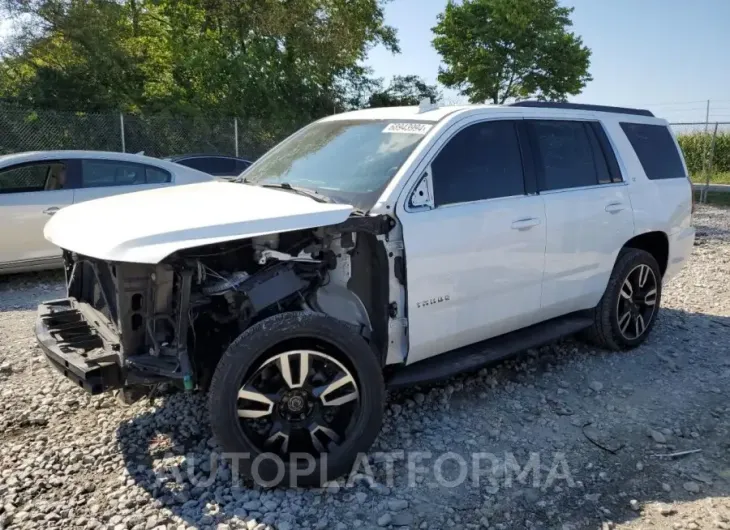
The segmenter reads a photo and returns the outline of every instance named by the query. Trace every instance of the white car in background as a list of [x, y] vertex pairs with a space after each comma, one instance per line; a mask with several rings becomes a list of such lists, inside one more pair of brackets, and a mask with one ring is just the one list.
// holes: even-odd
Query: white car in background
[[[52, 215], [65, 206], [97, 198], [167, 186], [204, 182], [216, 180], [213, 176], [194, 169], [163, 160], [141, 155], [98, 151], [40, 151], [0, 156], [0, 259], [0, 274], [46, 269], [62, 266], [61, 250], [43, 237], [43, 227]], [[124, 223], [126, 219], [113, 219], [115, 223]]]

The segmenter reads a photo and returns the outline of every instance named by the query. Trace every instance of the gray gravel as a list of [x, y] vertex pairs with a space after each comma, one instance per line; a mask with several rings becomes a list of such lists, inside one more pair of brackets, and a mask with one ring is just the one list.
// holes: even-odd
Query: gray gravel
[[[447, 382], [390, 395], [384, 428], [369, 456], [374, 479], [341, 480], [323, 489], [262, 489], [232, 482], [230, 460], [221, 460], [207, 423], [204, 396], [176, 394], [124, 408], [111, 396], [91, 398], [46, 366], [32, 333], [36, 303], [64, 295], [60, 274], [50, 273], [0, 279], [0, 528], [107, 528], [117, 530], [208, 528], [286, 529], [415, 528], [554, 528], [564, 530], [587, 528], [730, 528], [730, 210], [704, 207], [694, 214], [699, 236], [690, 265], [664, 289], [663, 310], [649, 342], [628, 354], [598, 351], [572, 340], [530, 351], [516, 359]], [[388, 483], [388, 451], [421, 456], [424, 472], [408, 469], [405, 459], [394, 462], [393, 482]], [[486, 462], [497, 464], [483, 476], [474, 476], [473, 454], [488, 453]], [[452, 488], [462, 467], [459, 458], [466, 463], [468, 478]], [[690, 450], [701, 451], [677, 457], [660, 456]]]

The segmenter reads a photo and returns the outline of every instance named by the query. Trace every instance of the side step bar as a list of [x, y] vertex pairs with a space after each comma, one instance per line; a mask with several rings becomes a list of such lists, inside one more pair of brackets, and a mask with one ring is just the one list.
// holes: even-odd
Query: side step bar
[[535, 325], [441, 354], [425, 360], [397, 369], [386, 383], [389, 389], [393, 389], [442, 380], [463, 372], [472, 371], [494, 362], [514, 355], [529, 348], [536, 347], [575, 333], [591, 326], [594, 320], [584, 312], [580, 312], [549, 320]]

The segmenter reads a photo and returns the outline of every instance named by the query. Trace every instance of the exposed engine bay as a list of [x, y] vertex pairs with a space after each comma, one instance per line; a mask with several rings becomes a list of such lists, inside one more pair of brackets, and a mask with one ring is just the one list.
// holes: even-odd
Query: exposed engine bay
[[86, 321], [91, 322], [99, 340], [86, 343], [85, 360], [121, 373], [106, 373], [101, 391], [128, 385], [176, 381], [186, 388], [206, 387], [218, 361], [230, 343], [252, 324], [275, 314], [288, 311], [312, 311], [326, 314], [348, 323], [369, 342], [385, 366], [388, 355], [397, 358], [405, 346], [405, 336], [391, 337], [392, 320], [398, 321], [406, 305], [400, 298], [405, 296], [402, 242], [392, 240], [394, 223], [390, 217], [353, 217], [340, 225], [266, 235], [179, 251], [157, 265], [105, 262], [65, 251], [68, 294]]

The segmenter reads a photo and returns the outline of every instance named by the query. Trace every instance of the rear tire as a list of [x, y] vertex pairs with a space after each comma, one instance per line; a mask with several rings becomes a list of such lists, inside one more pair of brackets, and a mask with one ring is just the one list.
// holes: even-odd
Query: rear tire
[[[279, 314], [261, 321], [250, 327], [229, 346], [215, 369], [209, 392], [210, 419], [213, 432], [225, 452], [241, 454], [237, 465], [242, 474], [265, 486], [295, 486], [318, 485], [349, 472], [359, 453], [367, 451], [379, 433], [382, 421], [385, 393], [381, 366], [368, 343], [348, 325], [330, 317], [315, 313], [294, 312]], [[315, 358], [322, 370], [342, 373], [333, 377], [337, 380], [351, 377], [354, 381], [343, 397], [343, 385], [334, 385], [335, 391], [329, 392], [331, 382], [315, 384], [318, 379], [326, 376], [315, 370]], [[309, 469], [311, 461], [291, 459], [295, 443], [313, 445], [314, 469]], [[325, 419], [334, 411], [342, 417], [340, 407], [348, 407], [342, 420], [347, 423], [337, 436], [323, 433], [334, 433], [338, 428]], [[271, 398], [271, 404], [255, 406], [258, 392]], [[265, 395], [261, 387], [280, 384], [282, 380], [287, 383], [274, 393], [269, 386]], [[260, 438], [255, 427], [265, 432]], [[346, 401], [345, 405], [332, 405], [338, 401]], [[300, 366], [307, 366], [307, 377]], [[347, 399], [350, 394], [356, 394], [357, 398]]]
[[612, 350], [625, 350], [634, 348], [645, 341], [655, 323], [661, 300], [662, 276], [656, 259], [649, 253], [643, 250], [631, 248], [623, 248], [619, 253], [606, 289], [599, 303], [594, 310], [594, 324], [583, 334], [589, 341], [600, 347]]

